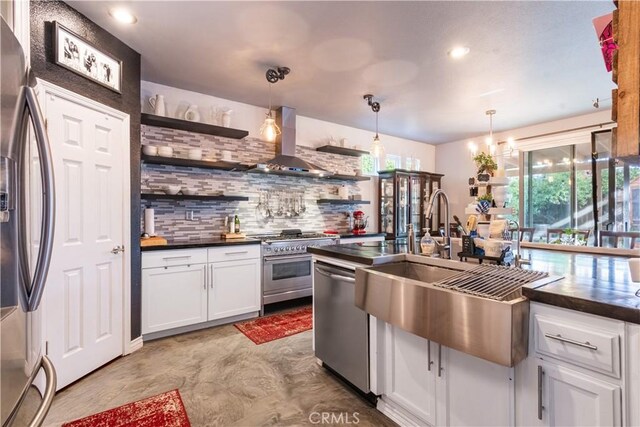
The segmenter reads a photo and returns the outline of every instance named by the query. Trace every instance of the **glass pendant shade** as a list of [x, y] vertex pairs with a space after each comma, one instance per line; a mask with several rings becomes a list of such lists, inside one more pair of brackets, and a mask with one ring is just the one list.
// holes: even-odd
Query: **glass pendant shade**
[[378, 158], [384, 157], [384, 147], [377, 134], [376, 135], [373, 140], [371, 147], [370, 152], [373, 157]]
[[271, 111], [270, 109], [266, 115], [265, 120], [263, 124], [260, 129], [260, 133], [266, 141], [271, 142], [275, 141], [277, 136], [281, 134], [281, 130], [279, 128], [276, 124]]

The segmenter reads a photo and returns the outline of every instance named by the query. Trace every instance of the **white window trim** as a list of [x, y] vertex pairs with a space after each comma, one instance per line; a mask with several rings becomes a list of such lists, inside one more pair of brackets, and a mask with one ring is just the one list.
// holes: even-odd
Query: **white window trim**
[[[592, 132], [612, 129], [616, 124], [607, 124], [599, 127], [595, 125], [593, 128], [574, 131], [569, 131], [547, 136], [543, 136], [522, 141], [516, 141], [515, 146], [516, 150], [525, 151], [525, 152], [549, 148], [554, 148], [563, 146], [587, 143], [591, 143], [591, 136]], [[509, 150], [507, 144], [503, 144], [502, 153], [508, 153]]]

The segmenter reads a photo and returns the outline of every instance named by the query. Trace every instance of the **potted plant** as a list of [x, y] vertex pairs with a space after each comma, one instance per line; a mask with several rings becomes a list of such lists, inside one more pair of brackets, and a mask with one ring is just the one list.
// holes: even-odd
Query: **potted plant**
[[484, 220], [488, 221], [490, 218], [489, 210], [492, 206], [493, 202], [493, 197], [491, 193], [488, 193], [478, 197], [476, 211], [481, 214]]
[[494, 158], [488, 153], [480, 152], [473, 159], [478, 169], [477, 173], [479, 181], [485, 182], [489, 181], [490, 177], [493, 176], [494, 171], [498, 168], [498, 166]]

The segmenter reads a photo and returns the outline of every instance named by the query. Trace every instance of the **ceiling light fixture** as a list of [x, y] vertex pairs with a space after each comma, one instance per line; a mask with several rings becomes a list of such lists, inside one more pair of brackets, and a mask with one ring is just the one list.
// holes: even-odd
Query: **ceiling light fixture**
[[448, 51], [448, 55], [452, 58], [455, 59], [459, 59], [467, 55], [470, 51], [471, 50], [467, 47], [463, 46], [457, 46], [459, 47], [455, 47]]
[[287, 67], [277, 67], [277, 69], [268, 69], [266, 73], [266, 79], [269, 84], [269, 107], [263, 124], [260, 129], [260, 133], [266, 141], [273, 142], [276, 140], [277, 136], [281, 134], [281, 129], [277, 126], [272, 109], [271, 98], [271, 88], [272, 84], [284, 79], [286, 75], [290, 74], [290, 69]]
[[122, 8], [117, 8], [109, 11], [110, 16], [116, 20], [121, 23], [128, 24], [133, 24], [137, 22], [137, 18], [132, 14], [126, 10]]
[[370, 152], [373, 157], [378, 158], [384, 157], [384, 147], [379, 137], [378, 132], [378, 114], [380, 110], [380, 103], [376, 101], [373, 101], [373, 94], [367, 94], [363, 96], [363, 99], [367, 100], [367, 104], [371, 107], [372, 111], [376, 114], [376, 127], [375, 125], [376, 132], [371, 145]]

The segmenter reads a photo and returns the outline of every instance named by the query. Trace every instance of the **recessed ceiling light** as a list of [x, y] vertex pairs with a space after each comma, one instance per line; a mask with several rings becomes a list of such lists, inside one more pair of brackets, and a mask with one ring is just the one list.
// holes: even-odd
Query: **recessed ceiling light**
[[110, 10], [109, 14], [115, 19], [119, 22], [126, 24], [133, 24], [137, 22], [137, 18], [132, 14], [126, 10], [121, 8], [118, 8]]
[[459, 59], [465, 56], [469, 53], [470, 49], [468, 47], [460, 46], [459, 47], [455, 47], [448, 52], [448, 54], [451, 58], [455, 59]]

